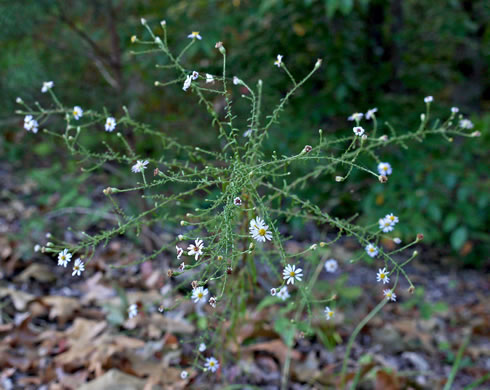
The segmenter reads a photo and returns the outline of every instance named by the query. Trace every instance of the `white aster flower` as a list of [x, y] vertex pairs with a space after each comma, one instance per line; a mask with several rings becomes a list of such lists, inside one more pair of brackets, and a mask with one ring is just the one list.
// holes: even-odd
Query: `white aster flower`
[[213, 357], [209, 357], [211, 358], [206, 358], [206, 362], [204, 366], [205, 366], [206, 369], [211, 371], [212, 372], [216, 372], [219, 367], [219, 362]]
[[358, 126], [357, 126], [353, 128], [353, 132], [354, 132], [356, 136], [362, 136], [364, 133], [364, 129], [362, 127]]
[[201, 35], [197, 32], [193, 31], [195, 32], [190, 32], [192, 33], [188, 35], [188, 38], [192, 39], [196, 39], [200, 40], [202, 39]]
[[58, 266], [62, 266], [66, 268], [67, 264], [71, 261], [72, 255], [73, 254], [69, 253], [68, 249], [64, 249], [63, 251], [59, 252], [58, 257]]
[[181, 259], [180, 258], [184, 252], [184, 250], [178, 246], [176, 246], [177, 255], [177, 259]]
[[387, 176], [392, 174], [392, 168], [390, 164], [386, 162], [380, 162], [377, 167], [378, 171], [380, 175]]
[[197, 261], [200, 255], [204, 254], [203, 253], [202, 249], [204, 248], [203, 241], [198, 238], [195, 240], [195, 244], [190, 244], [187, 249], [188, 251], [188, 255], [190, 256], [194, 255], [195, 256], [195, 260]]
[[206, 74], [206, 83], [214, 83], [214, 78], [211, 74], [207, 73]]
[[201, 286], [194, 289], [193, 290], [192, 295], [192, 299], [193, 299], [195, 303], [203, 303], [206, 301], [206, 297], [208, 294], [208, 289], [203, 289], [205, 288]]
[[392, 290], [386, 289], [382, 291], [384, 295], [387, 299], [387, 300], [396, 301], [396, 295]]
[[394, 223], [390, 220], [387, 218], [383, 218], [379, 219], [379, 227], [385, 234], [394, 230]]
[[192, 77], [191, 75], [187, 75], [183, 85], [183, 88], [181, 88], [185, 91], [187, 91], [187, 90], [190, 86], [192, 81]]
[[180, 374], [181, 379], [183, 379], [183, 380], [187, 378], [188, 376], [188, 372], [184, 370], [184, 372], [183, 370]]
[[249, 129], [243, 133], [243, 137], [250, 137], [251, 133], [252, 135], [252, 130], [251, 128]]
[[106, 120], [105, 127], [105, 131], [112, 132], [116, 127], [116, 121], [114, 117], [108, 117]]
[[294, 284], [295, 280], [301, 281], [302, 279], [302, 269], [300, 268], [295, 269], [297, 268], [295, 267], [297, 266], [288, 264], [283, 271], [283, 279], [287, 280], [287, 284]]
[[185, 262], [183, 262], [179, 265], [179, 269], [180, 271], [184, 271], [185, 269]]
[[467, 119], [463, 119], [459, 121], [459, 126], [464, 129], [471, 129], [475, 126], [474, 125], [471, 120]]
[[192, 80], [194, 80], [198, 79], [199, 75], [200, 74], [196, 71], [193, 71], [191, 76], [192, 78]]
[[132, 304], [127, 308], [128, 316], [130, 319], [136, 317], [138, 314], [138, 308], [136, 304]]
[[162, 28], [166, 26], [166, 20], [162, 20], [160, 23], [162, 27]]
[[325, 315], [327, 320], [329, 320], [334, 317], [335, 312], [333, 311], [327, 306], [324, 311]]
[[268, 227], [265, 223], [260, 217], [256, 217], [256, 218], [251, 220], [250, 222], [249, 231], [253, 239], [260, 242], [264, 242], [267, 240], [271, 240], [272, 238], [272, 234]]
[[279, 54], [277, 55], [277, 59], [274, 63], [274, 65], [275, 65], [280, 68], [282, 64], [282, 60], [283, 56]]
[[379, 269], [377, 275], [377, 282], [383, 282], [383, 284], [385, 284], [389, 283], [389, 280], [388, 273], [385, 268], [381, 269]]
[[459, 108], [457, 107], [452, 107], [451, 110], [452, 113], [455, 114], [459, 112]]
[[378, 254], [378, 250], [375, 245], [369, 244], [365, 247], [365, 250], [370, 257], [374, 257]]
[[286, 286], [283, 286], [277, 293], [277, 295], [280, 299], [284, 301], [288, 299], [290, 296], [290, 295]]
[[424, 102], [426, 103], [430, 103], [433, 102], [433, 96], [428, 96], [424, 98]]
[[373, 108], [368, 110], [365, 116], [367, 120], [369, 120], [374, 117], [376, 112], [377, 112], [377, 108]]
[[85, 270], [83, 261], [79, 260], [81, 259], [76, 259], [74, 264], [73, 269], [72, 276], [76, 276], [74, 275], [80, 276], [83, 271]]
[[336, 260], [334, 259], [329, 259], [325, 264], [325, 268], [327, 272], [332, 273], [336, 272], [338, 268], [338, 264]]
[[146, 19], [145, 18], [141, 18], [140, 21], [142, 25], [145, 25], [146, 23]]
[[277, 292], [277, 289], [275, 288], [271, 288], [270, 291], [271, 296], [276, 296]]
[[349, 121], [354, 121], [358, 122], [359, 121], [363, 118], [364, 114], [362, 113], [356, 113], [358, 112], [354, 113], [350, 116], [348, 118]]
[[234, 202], [234, 205], [239, 206], [243, 205], [242, 204], [242, 201], [240, 197], [236, 197], [233, 202]]
[[41, 250], [41, 246], [38, 244], [37, 243], [34, 247], [34, 252], [39, 252]]
[[75, 106], [73, 109], [72, 113], [75, 119], [75, 120], [79, 120], [83, 115], [83, 109], [79, 106]]
[[144, 171], [149, 163], [149, 161], [147, 160], [138, 160], [136, 164], [132, 166], [131, 170], [132, 170], [133, 173], [140, 173]]
[[200, 343], [199, 347], [198, 348], [199, 352], [201, 352], [201, 353], [205, 351], [207, 348], [205, 344], [206, 343]]
[[392, 213], [388, 214], [383, 218], [390, 220], [394, 225], [399, 222], [399, 218]]
[[23, 102], [22, 98], [18, 97], [17, 97], [15, 101], [16, 101], [17, 104], [22, 104]]
[[217, 303], [216, 297], [211, 297], [208, 302], [209, 302], [210, 306], [214, 308], [216, 307], [216, 303]]
[[45, 93], [52, 88], [53, 88], [54, 84], [54, 82], [52, 81], [43, 82], [43, 83], [41, 91], [43, 93]]
[[395, 237], [393, 240], [394, 243], [396, 244], [400, 244], [402, 241], [399, 237]]

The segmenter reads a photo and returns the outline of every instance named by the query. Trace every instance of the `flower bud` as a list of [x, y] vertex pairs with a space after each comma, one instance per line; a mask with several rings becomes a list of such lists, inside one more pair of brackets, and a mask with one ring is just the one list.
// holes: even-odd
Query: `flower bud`
[[23, 103], [23, 100], [19, 97], [16, 98], [16, 103], [21, 104]]
[[426, 117], [426, 116], [423, 112], [420, 116], [420, 119], [423, 123], [425, 121]]
[[303, 150], [304, 153], [308, 153], [311, 152], [312, 148], [312, 146], [308, 145], [306, 145]]
[[155, 42], [158, 44], [162, 43], [161, 38], [157, 36], [156, 38], [155, 36]]
[[313, 244], [310, 246], [310, 250], [316, 250], [317, 248], [317, 244]]
[[186, 221], [182, 220], [181, 219], [180, 224], [181, 226], [185, 226], [186, 225]]
[[417, 241], [420, 241], [424, 239], [424, 235], [422, 233], [418, 233], [416, 237], [417, 237]]
[[162, 20], [160, 23], [160, 25], [163, 27], [161, 28], [165, 28], [166, 24], [166, 20]]
[[476, 131], [470, 134], [472, 135], [470, 136], [475, 137], [479, 137], [481, 136], [481, 132], [480, 131]]
[[173, 276], [173, 270], [169, 269], [167, 272], [167, 274], [169, 278]]
[[193, 289], [196, 289], [198, 286], [198, 282], [195, 280], [191, 282], [191, 285]]
[[412, 294], [414, 293], [415, 289], [415, 287], [414, 286], [410, 286], [408, 290], [409, 293]]
[[182, 234], [179, 234], [178, 237], [179, 241], [182, 241], [184, 237]]
[[315, 64], [315, 69], [319, 68], [320, 67], [322, 63], [322, 59], [317, 59], [316, 63]]
[[140, 21], [142, 25], [145, 25], [146, 23], [146, 19], [145, 18], [141, 18]]
[[131, 43], [135, 43], [137, 40], [137, 39], [136, 35], [132, 35], [134, 36], [131, 36]]
[[223, 260], [223, 256], [219, 255], [218, 254], [217, 259], [218, 261], [222, 261]]
[[336, 182], [342, 182], [344, 179], [344, 177], [340, 176], [336, 176], [335, 179]]
[[416, 249], [413, 253], [413, 257], [416, 257], [418, 255], [418, 251]]
[[325, 242], [321, 242], [319, 243], [320, 247], [324, 248], [323, 247], [327, 244]]

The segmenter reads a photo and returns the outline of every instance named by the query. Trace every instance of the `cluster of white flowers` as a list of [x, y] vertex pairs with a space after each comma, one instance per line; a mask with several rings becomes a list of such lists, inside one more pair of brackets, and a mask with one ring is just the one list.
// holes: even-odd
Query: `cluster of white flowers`
[[149, 163], [149, 161], [147, 160], [138, 160], [136, 164], [132, 166], [131, 171], [134, 173], [140, 173], [144, 171]]
[[[64, 250], [58, 253], [58, 266], [61, 266], [66, 268], [69, 262], [71, 262], [72, 256], [72, 254], [65, 248]], [[75, 260], [73, 268], [72, 276], [81, 276], [82, 272], [85, 270], [85, 266], [83, 261], [79, 258]]]
[[392, 168], [390, 164], [386, 162], [380, 162], [377, 167], [378, 171], [379, 174], [383, 176], [387, 176], [392, 174]]
[[379, 219], [379, 227], [385, 234], [394, 230], [394, 227], [399, 221], [398, 217], [392, 214], [388, 214], [383, 218]]
[[250, 220], [249, 231], [252, 238], [259, 242], [264, 242], [272, 239], [272, 234], [269, 229], [268, 225], [265, 224], [264, 220], [259, 217], [255, 217], [257, 218]]
[[34, 119], [32, 115], [26, 115], [24, 119], [24, 128], [28, 131], [32, 131], [35, 135], [38, 131], [38, 125], [39, 127], [37, 120]]

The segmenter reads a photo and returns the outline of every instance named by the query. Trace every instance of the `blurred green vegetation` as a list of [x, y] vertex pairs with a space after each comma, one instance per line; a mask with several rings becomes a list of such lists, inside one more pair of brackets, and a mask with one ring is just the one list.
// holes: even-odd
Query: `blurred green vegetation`
[[[0, 63], [1, 87], [0, 91], [1, 155], [15, 170], [39, 183], [44, 195], [36, 201], [43, 203], [54, 193], [62, 194], [55, 207], [93, 207], [90, 193], [97, 185], [79, 174], [79, 170], [51, 139], [22, 131], [22, 118], [15, 116], [15, 98], [20, 95], [25, 101], [46, 100], [39, 90], [43, 81], [53, 79], [58, 96], [63, 102], [88, 108], [105, 106], [116, 118], [125, 104], [133, 116], [175, 136], [183, 142], [197, 142], [202, 146], [216, 146], [216, 134], [202, 108], [178, 87], [154, 88], [154, 80], [167, 81], [165, 72], [155, 67], [159, 56], [133, 56], [129, 51], [137, 49], [129, 42], [132, 35], [148, 38], [140, 24], [142, 16], [159, 32], [159, 20], [166, 19], [170, 44], [178, 48], [186, 44], [189, 31], [200, 31], [204, 41], [192, 47], [187, 57], [188, 64], [201, 72], [218, 73], [222, 65], [214, 43], [222, 40], [229, 53], [229, 71], [250, 83], [265, 80], [265, 107], [282, 96], [288, 87], [288, 77], [272, 65], [276, 55], [281, 53], [293, 74], [305, 74], [320, 57], [325, 62], [313, 81], [304, 86], [283, 115], [286, 120], [273, 129], [269, 141], [270, 152], [289, 153], [315, 141], [319, 128], [331, 136], [351, 129], [346, 119], [350, 113], [379, 107], [380, 134], [389, 133], [383, 121], [388, 120], [400, 133], [418, 126], [420, 113], [424, 111], [423, 96], [434, 95], [432, 109], [435, 117], [448, 118], [450, 106], [457, 106], [483, 134], [479, 139], [456, 139], [451, 143], [436, 138], [409, 145], [409, 149], [388, 149], [382, 155], [395, 168], [388, 185], [374, 184], [359, 172], [340, 186], [330, 178], [321, 178], [301, 194], [343, 217], [362, 209], [365, 221], [371, 223], [392, 210], [402, 218], [398, 234], [406, 241], [423, 231], [428, 243], [436, 245], [445, 253], [452, 250], [457, 259], [477, 265], [485, 260], [489, 242], [487, 233], [489, 193], [488, 168], [490, 84], [487, 75], [490, 59], [490, 3], [484, 0], [387, 1], [375, 0], [235, 0], [231, 1], [177, 0], [128, 1], [20, 0], [0, 2]], [[155, 153], [153, 144], [142, 140], [133, 140], [141, 153]], [[238, 96], [234, 97], [236, 111], [245, 113]], [[96, 146], [105, 134], [93, 132], [93, 142]], [[117, 167], [112, 167], [112, 181], [118, 181]], [[57, 128], [56, 122], [46, 122], [43, 127]]]

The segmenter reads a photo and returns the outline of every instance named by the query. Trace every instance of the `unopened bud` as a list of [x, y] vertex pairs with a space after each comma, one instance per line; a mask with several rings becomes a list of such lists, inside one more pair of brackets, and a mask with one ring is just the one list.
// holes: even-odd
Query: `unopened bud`
[[254, 244], [252, 241], [249, 246], [250, 251], [251, 250], [254, 249]]
[[408, 290], [409, 293], [412, 294], [414, 293], [415, 289], [415, 287], [414, 286], [410, 286]]
[[182, 234], [179, 234], [178, 237], [179, 241], [182, 241], [184, 237]]
[[131, 43], [135, 43], [137, 40], [137, 39], [136, 35], [132, 35], [134, 36], [131, 36]]
[[166, 20], [162, 20], [160, 23], [162, 27], [165, 27], [166, 25]]
[[223, 260], [223, 256], [219, 255], [218, 254], [217, 259], [218, 261], [222, 261]]
[[470, 136], [475, 137], [479, 137], [481, 136], [481, 132], [480, 131], [476, 131], [470, 134], [472, 135]]
[[193, 289], [196, 289], [198, 287], [198, 283], [195, 279], [194, 281], [192, 281], [191, 285]]
[[109, 195], [112, 194], [113, 190], [111, 187], [107, 187], [107, 188], [103, 190], [103, 194], [105, 195]]
[[316, 69], [320, 67], [322, 63], [322, 59], [317, 59], [316, 64], [315, 62], [315, 67]]
[[157, 36], [156, 38], [155, 36], [155, 42], [159, 44], [162, 43], [161, 38]]
[[418, 255], [418, 251], [416, 249], [413, 253], [413, 257], [416, 257]]
[[388, 136], [386, 135], [382, 135], [379, 139], [382, 141], [386, 142], [387, 140], [388, 142]]
[[417, 241], [420, 241], [424, 239], [424, 235], [422, 233], [418, 233], [420, 234], [417, 234], [416, 239], [417, 237]]
[[335, 179], [336, 182], [342, 182], [344, 179], [344, 177], [340, 176], [336, 176]]
[[327, 244], [325, 242], [321, 242], [319, 243], [320, 247], [324, 248], [323, 247]]
[[182, 220], [181, 219], [180, 224], [181, 226], [185, 226], [186, 225], [186, 221]]
[[19, 97], [16, 98], [16, 103], [21, 104], [23, 103], [23, 100]]
[[310, 250], [316, 250], [317, 248], [317, 244], [314, 244], [310, 246]]
[[173, 275], [173, 270], [169, 269], [167, 273], [168, 277], [172, 277]]
[[420, 119], [423, 123], [425, 121], [426, 117], [426, 116], [423, 112], [420, 116]]
[[145, 18], [141, 18], [140, 20], [142, 25], [145, 25], [146, 23], [146, 19]]
[[53, 243], [51, 242], [47, 242], [46, 246], [48, 247], [52, 247], [53, 245]]

